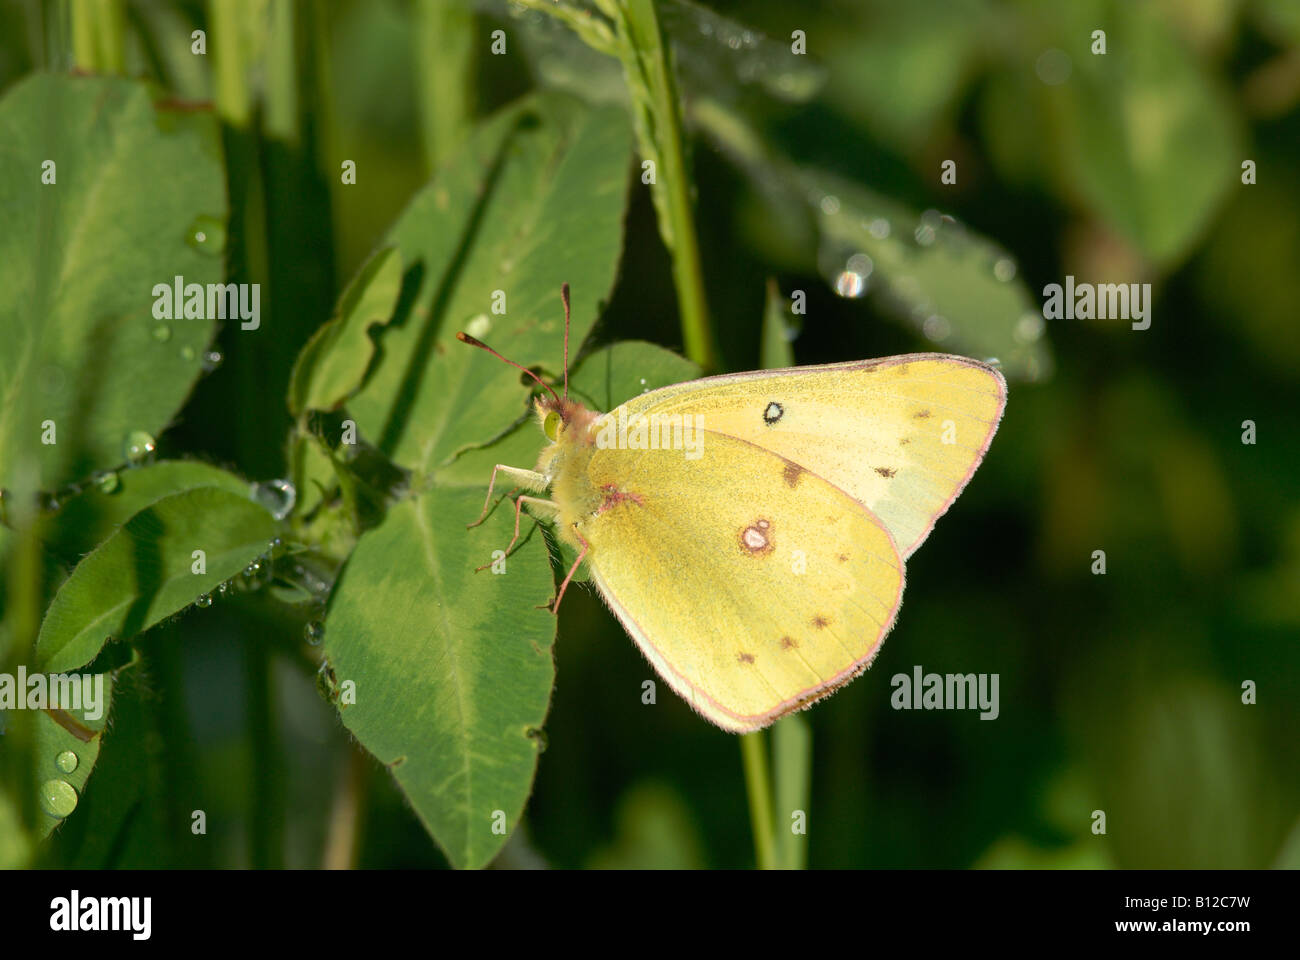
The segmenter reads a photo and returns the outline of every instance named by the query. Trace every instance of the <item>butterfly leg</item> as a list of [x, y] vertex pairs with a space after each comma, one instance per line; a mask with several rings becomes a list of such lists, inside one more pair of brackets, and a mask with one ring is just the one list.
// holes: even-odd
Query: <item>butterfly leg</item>
[[[548, 519], [558, 515], [558, 506], [551, 501], [525, 495], [520, 495], [515, 502], [515, 517], [514, 534], [504, 553], [508, 555], [513, 548], [519, 537], [521, 511], [525, 502], [531, 504], [540, 513], [544, 514]], [[490, 562], [475, 569], [476, 573], [488, 568], [493, 564]]]
[[563, 581], [555, 598], [549, 606], [550, 611], [557, 615], [560, 603], [569, 583], [586, 556], [590, 545], [582, 536], [575, 526], [573, 532], [581, 544], [581, 549], [575, 562]]
[[494, 487], [498, 472], [502, 472], [515, 481], [523, 488], [540, 492], [545, 491], [550, 484], [545, 475], [534, 471], [517, 468], [502, 464], [496, 464], [493, 470], [483, 509], [479, 518], [472, 523], [467, 524], [467, 528], [472, 528], [482, 523], [487, 517]]

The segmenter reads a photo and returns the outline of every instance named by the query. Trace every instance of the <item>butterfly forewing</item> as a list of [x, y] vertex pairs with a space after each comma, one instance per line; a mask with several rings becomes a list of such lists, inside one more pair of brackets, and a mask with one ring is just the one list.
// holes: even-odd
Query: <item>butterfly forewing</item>
[[862, 503], [889, 529], [904, 559], [912, 554], [966, 484], [987, 450], [1005, 407], [1006, 383], [996, 368], [966, 358], [940, 354], [915, 354], [868, 361], [719, 376], [671, 386], [634, 398], [625, 405], [629, 413], [702, 416], [705, 428], [742, 439], [783, 456], [834, 484]]

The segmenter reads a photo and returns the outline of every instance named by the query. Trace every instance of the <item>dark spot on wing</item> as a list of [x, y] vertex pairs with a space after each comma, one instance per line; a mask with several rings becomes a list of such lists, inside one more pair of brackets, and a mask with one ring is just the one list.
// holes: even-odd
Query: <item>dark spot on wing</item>
[[897, 469], [881, 467], [875, 467], [875, 472], [882, 477], [887, 478], [891, 478], [896, 475]]
[[792, 488], [796, 486], [802, 473], [806, 471], [801, 466], [792, 462], [788, 462], [785, 467], [783, 475], [786, 483]]
[[781, 645], [783, 649], [791, 649], [798, 646], [797, 642], [792, 638], [788, 636], [783, 636], [780, 641]]
[[743, 651], [738, 654], [737, 658], [738, 662], [743, 663], [751, 664], [755, 662], [755, 657], [751, 654]]
[[912, 415], [914, 419], [923, 419], [931, 417], [931, 412], [927, 409], [923, 409]]
[[847, 562], [849, 558], [847, 554], [840, 554], [838, 557], [839, 562]]
[[829, 626], [831, 621], [826, 617], [824, 615], [818, 614], [811, 621], [812, 626], [817, 629], [824, 629]]
[[911, 438], [905, 437], [899, 440], [899, 445], [902, 446], [909, 444]]
[[784, 413], [783, 405], [775, 401], [771, 401], [765, 408], [762, 416], [765, 423], [769, 425], [774, 424], [781, 419]]
[[770, 553], [773, 549], [773, 545], [770, 535], [770, 523], [765, 519], [758, 519], [752, 524], [742, 529], [739, 533], [738, 540], [743, 551], [751, 555], [760, 555]]

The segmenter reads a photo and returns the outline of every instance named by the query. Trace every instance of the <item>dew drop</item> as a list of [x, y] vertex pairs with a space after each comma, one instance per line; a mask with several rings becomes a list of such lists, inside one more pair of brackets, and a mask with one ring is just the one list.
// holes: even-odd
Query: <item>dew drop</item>
[[96, 488], [103, 494], [112, 494], [118, 490], [120, 486], [120, 479], [116, 471], [102, 471], [93, 477]]
[[1022, 343], [1033, 343], [1040, 339], [1044, 331], [1044, 320], [1038, 313], [1028, 312], [1021, 316], [1017, 323], [1014, 333], [1015, 339]]
[[945, 340], [951, 334], [951, 324], [946, 318], [937, 314], [929, 316], [923, 323], [923, 332], [926, 337], [933, 341], [939, 342]]
[[849, 298], [860, 298], [866, 291], [866, 278], [860, 274], [856, 273], [851, 270], [844, 270], [837, 275], [834, 284], [837, 294], [842, 297]]
[[993, 272], [996, 279], [1001, 282], [1009, 282], [1015, 277], [1017, 270], [1015, 262], [1009, 258], [1001, 258], [996, 261], [993, 268]]
[[61, 508], [62, 504], [55, 493], [41, 492], [38, 496], [38, 507], [41, 512], [46, 513], [57, 513]]
[[535, 742], [537, 746], [538, 753], [544, 753], [549, 745], [549, 737], [544, 729], [535, 727], [529, 727], [526, 732], [527, 737]]
[[203, 594], [198, 597], [195, 602], [198, 607], [203, 608], [211, 607], [214, 601], [211, 594]]
[[218, 351], [205, 351], [201, 363], [201, 368], [206, 372], [211, 372], [217, 369], [223, 362], [223, 355]]
[[208, 215], [199, 215], [190, 225], [186, 232], [185, 239], [190, 246], [203, 253], [215, 256], [224, 253], [226, 242], [226, 227], [224, 221]]
[[78, 799], [76, 792], [72, 786], [62, 779], [52, 779], [44, 782], [41, 786], [39, 792], [41, 805], [47, 814], [59, 819], [64, 819], [76, 810]]
[[936, 210], [927, 210], [922, 215], [919, 223], [914, 232], [914, 239], [920, 246], [931, 246], [937, 238], [939, 229], [945, 220]]
[[873, 238], [880, 239], [884, 239], [888, 238], [891, 232], [891, 226], [888, 220], [881, 218], [874, 218], [868, 227], [868, 231]]
[[167, 324], [163, 323], [154, 327], [152, 331], [152, 336], [154, 340], [160, 343], [165, 343], [171, 339], [172, 333], [171, 327]]
[[304, 626], [304, 638], [309, 645], [316, 646], [320, 644], [323, 640], [324, 634], [324, 625], [318, 621], [311, 621]]
[[268, 584], [272, 578], [272, 566], [268, 559], [262, 558], [257, 558], [248, 564], [242, 573], [242, 584], [245, 589], [252, 591], [258, 591]]
[[271, 513], [276, 520], [284, 520], [292, 510], [296, 502], [296, 489], [292, 483], [284, 478], [253, 484], [250, 495], [253, 500], [261, 505]]
[[829, 194], [822, 197], [819, 203], [822, 212], [827, 215], [833, 215], [838, 214], [840, 207], [840, 202], [838, 197]]
[[465, 327], [465, 331], [468, 335], [477, 339], [481, 339], [487, 336], [492, 327], [490, 318], [485, 314], [480, 313], [468, 321]]
[[55, 762], [56, 767], [61, 771], [65, 773], [72, 773], [77, 769], [79, 762], [77, 754], [73, 751], [69, 750], [61, 751], [56, 757]]
[[180, 355], [183, 360], [187, 362], [192, 362], [196, 356], [196, 352], [193, 347], [189, 345], [184, 345], [180, 351]]
[[123, 443], [123, 456], [131, 465], [137, 465], [148, 462], [153, 456], [156, 451], [156, 440], [148, 433], [141, 430], [134, 430], [127, 434]]

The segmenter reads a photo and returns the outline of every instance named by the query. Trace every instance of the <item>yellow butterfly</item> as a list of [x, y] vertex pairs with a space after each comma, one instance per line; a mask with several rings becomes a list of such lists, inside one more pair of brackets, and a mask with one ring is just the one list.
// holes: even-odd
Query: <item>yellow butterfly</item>
[[[603, 415], [568, 399], [568, 284], [561, 288], [566, 320], [564, 397], [534, 376], [550, 395], [536, 398], [535, 408], [549, 443], [533, 471], [497, 464], [479, 522], [486, 516], [498, 474], [550, 499], [520, 494], [516, 499], [515, 540], [521, 507], [555, 524], [556, 534], [578, 550], [578, 559], [559, 588], [553, 610], [583, 560], [599, 592], [665, 682], [708, 720], [731, 732], [754, 731], [835, 691], [868, 667], [897, 616], [904, 584], [904, 564], [968, 482], [987, 450], [1005, 408], [1006, 384], [997, 368], [963, 357], [926, 352], [872, 360], [714, 376], [647, 392]], [[519, 367], [463, 332], [457, 337]]]

